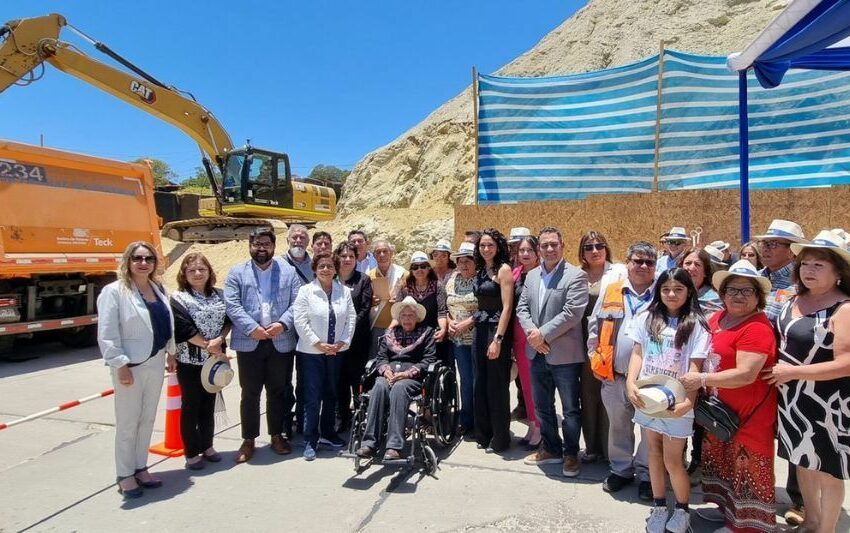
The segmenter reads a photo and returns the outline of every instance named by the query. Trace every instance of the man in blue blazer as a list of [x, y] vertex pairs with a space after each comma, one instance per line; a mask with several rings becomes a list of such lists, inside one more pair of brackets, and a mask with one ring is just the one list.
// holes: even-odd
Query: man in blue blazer
[[[560, 231], [552, 227], [544, 227], [539, 234], [539, 254], [542, 260], [540, 265], [528, 273], [517, 307], [517, 318], [528, 339], [526, 354], [516, 354], [516, 358], [526, 356], [531, 360], [532, 389], [536, 415], [541, 425], [542, 442], [539, 450], [525, 458], [525, 464], [538, 465], [563, 462], [562, 474], [572, 478], [579, 474], [578, 450], [581, 425], [579, 400], [581, 370], [586, 358], [581, 325], [588, 300], [587, 273], [563, 260], [564, 245]], [[554, 402], [556, 390], [561, 398], [563, 414], [563, 442], [559, 436]]]
[[237, 353], [240, 386], [242, 391], [240, 410], [243, 442], [235, 460], [240, 463], [250, 460], [255, 450], [254, 440], [259, 434], [260, 408], [260, 395], [265, 386], [267, 402], [266, 406], [267, 424], [273, 451], [281, 455], [291, 453], [288, 437], [291, 433], [291, 427], [285, 427], [293, 399], [292, 382], [293, 365], [296, 342], [292, 307], [301, 284], [294, 268], [274, 256], [276, 237], [273, 231], [263, 228], [254, 231], [249, 238], [251, 260], [231, 268], [225, 283], [224, 293], [228, 317], [232, 320], [231, 346]]

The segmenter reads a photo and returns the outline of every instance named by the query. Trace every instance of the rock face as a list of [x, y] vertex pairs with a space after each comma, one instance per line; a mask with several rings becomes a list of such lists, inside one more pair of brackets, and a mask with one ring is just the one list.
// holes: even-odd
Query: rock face
[[[413, 250], [432, 243], [439, 238], [451, 238], [453, 225], [452, 206], [457, 203], [470, 203], [473, 199], [474, 149], [471, 90], [467, 88], [393, 142], [370, 153], [356, 164], [346, 183], [337, 220], [319, 225], [337, 236], [348, 229], [361, 226], [392, 239], [400, 250]], [[496, 74], [510, 76], [547, 76], [585, 72], [623, 65], [657, 53], [662, 39], [666, 47], [690, 53], [724, 55], [743, 49], [789, 2], [784, 0], [592, 0], [587, 5], [542, 39], [536, 46], [499, 70]]]

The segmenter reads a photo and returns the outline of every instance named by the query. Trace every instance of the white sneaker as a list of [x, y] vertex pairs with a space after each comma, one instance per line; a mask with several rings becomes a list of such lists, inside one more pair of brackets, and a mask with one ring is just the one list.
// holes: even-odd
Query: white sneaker
[[687, 510], [676, 508], [666, 524], [666, 530], [671, 533], [687, 533], [690, 529], [690, 516]]
[[668, 516], [668, 512], [666, 506], [653, 506], [651, 510], [650, 515], [647, 519], [646, 524], [646, 533], [664, 533]]

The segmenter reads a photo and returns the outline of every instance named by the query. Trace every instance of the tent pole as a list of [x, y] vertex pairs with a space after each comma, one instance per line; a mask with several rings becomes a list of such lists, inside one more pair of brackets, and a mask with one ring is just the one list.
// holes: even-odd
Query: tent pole
[[474, 205], [478, 205], [479, 157], [479, 135], [478, 112], [479, 97], [478, 92], [478, 74], [477, 69], [474, 65], [472, 68], [472, 86], [473, 110], [474, 145], [474, 174], [473, 178], [474, 186]]
[[665, 42], [662, 38], [659, 45], [659, 55], [656, 110], [655, 133], [654, 167], [652, 192], [658, 192], [658, 184], [660, 160], [660, 143], [663, 91], [662, 93], [664, 67], [665, 47]]
[[740, 200], [741, 222], [741, 242], [744, 243], [750, 241], [750, 213], [749, 190], [748, 161], [748, 109], [747, 86], [747, 69], [739, 71], [739, 135], [740, 153], [739, 157], [740, 171]]

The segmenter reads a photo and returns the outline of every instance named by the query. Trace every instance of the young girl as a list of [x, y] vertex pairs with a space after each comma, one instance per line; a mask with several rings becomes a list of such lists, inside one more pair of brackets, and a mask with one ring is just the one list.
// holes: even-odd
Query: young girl
[[[639, 410], [645, 406], [638, 395], [637, 380], [654, 375], [661, 375], [677, 378], [689, 371], [699, 371], [710, 349], [710, 338], [708, 326], [700, 309], [697, 291], [688, 272], [678, 267], [661, 273], [656, 283], [653, 300], [643, 317], [639, 316], [634, 323], [640, 325], [630, 334], [635, 342], [627, 376], [627, 392], [629, 400], [636, 408], [634, 422], [642, 427], [649, 446], [649, 468], [654, 504], [647, 522], [646, 530], [651, 533], [669, 531], [675, 533], [688, 531], [690, 519], [688, 505], [690, 489], [689, 479], [682, 460], [686, 443], [693, 430], [693, 409], [696, 393], [692, 393], [673, 407], [672, 417], [653, 417]], [[675, 510], [668, 521], [666, 497], [666, 477], [668, 473], [676, 500]]]

